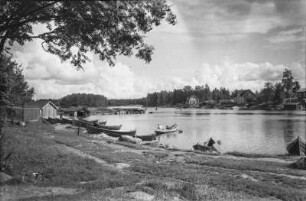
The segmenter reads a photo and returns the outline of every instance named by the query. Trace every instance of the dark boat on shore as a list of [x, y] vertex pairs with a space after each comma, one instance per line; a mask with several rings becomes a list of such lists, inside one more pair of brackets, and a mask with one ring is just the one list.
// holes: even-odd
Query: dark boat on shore
[[154, 130], [157, 135], [159, 135], [169, 133], [176, 132], [178, 130], [177, 125], [178, 124], [174, 124], [170, 126], [166, 126], [166, 128], [161, 128], [163, 129], [158, 128]]
[[122, 126], [121, 124], [119, 125], [105, 125], [105, 123], [100, 124], [102, 123], [94, 123], [95, 128], [96, 127], [105, 129], [110, 130], [120, 130]]
[[52, 118], [48, 117], [46, 120], [50, 123], [52, 124], [61, 123], [61, 120], [57, 118]]
[[136, 131], [136, 130], [123, 131], [119, 130], [110, 130], [102, 128], [99, 128], [94, 126], [88, 125], [86, 128], [88, 133], [91, 134], [95, 134], [104, 133], [110, 136], [115, 137], [119, 137], [123, 135], [127, 135], [135, 137]]
[[77, 119], [79, 120], [73, 120], [74, 124], [77, 126], [83, 127], [86, 128], [88, 126], [94, 126], [94, 124], [98, 124], [98, 123], [102, 125], [105, 125], [106, 123], [106, 121], [100, 122], [97, 121], [99, 120], [90, 120], [90, 121], [82, 119]]
[[287, 150], [289, 154], [294, 155], [304, 155], [306, 154], [306, 150], [305, 148], [306, 146], [304, 141], [303, 143], [303, 141], [298, 135], [298, 137], [287, 145]]
[[64, 124], [72, 124], [73, 122], [73, 120], [72, 119], [62, 118], [61, 119], [61, 123]]
[[136, 137], [141, 139], [143, 141], [151, 141], [156, 140], [156, 134], [154, 133], [150, 135], [140, 135], [142, 136], [137, 135]]

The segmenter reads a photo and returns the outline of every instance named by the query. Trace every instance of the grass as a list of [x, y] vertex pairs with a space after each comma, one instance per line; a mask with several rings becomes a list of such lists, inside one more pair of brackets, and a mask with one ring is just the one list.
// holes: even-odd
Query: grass
[[[11, 154], [5, 162], [5, 172], [17, 178], [20, 183], [38, 186], [51, 186], [76, 188], [83, 192], [77, 195], [63, 195], [54, 197], [50, 196], [27, 199], [28, 200], [89, 200], [95, 195], [97, 199], [109, 197], [124, 200], [127, 192], [142, 191], [155, 196], [156, 200], [170, 200], [175, 197], [187, 200], [212, 200], [221, 199], [225, 200], [252, 199], [256, 197], [274, 197], [284, 200], [306, 200], [306, 181], [284, 176], [280, 174], [306, 177], [306, 170], [298, 170], [290, 168], [286, 163], [244, 159], [236, 160], [232, 158], [207, 156], [188, 152], [176, 154], [172, 151], [154, 151], [133, 145], [117, 143], [106, 144], [97, 142], [97, 140], [84, 135], [77, 136], [75, 132], [55, 131], [49, 124], [32, 123], [24, 127], [6, 125], [3, 129], [4, 151], [4, 156]], [[72, 147], [90, 155], [111, 163], [128, 163], [132, 166], [121, 171], [97, 163], [92, 159], [85, 158], [65, 151], [64, 146]], [[169, 158], [177, 155], [185, 158], [184, 162], [178, 162]], [[126, 146], [121, 150], [111, 146], [113, 144]], [[38, 173], [41, 177], [33, 178], [33, 173]], [[131, 149], [142, 150], [136, 153]], [[258, 155], [252, 158], [260, 158]]]
[[290, 168], [290, 164], [270, 161], [251, 160], [245, 159], [247, 160], [242, 160], [238, 158], [237, 159], [229, 158], [221, 157], [223, 158], [216, 158], [208, 157], [196, 156], [198, 157], [193, 157], [186, 160], [186, 163], [209, 166], [214, 167], [226, 168], [230, 169], [243, 170], [248, 171], [246, 170], [254, 171], [267, 172], [271, 172], [281, 174], [288, 174], [296, 176], [302, 176], [306, 177], [306, 172], [304, 171]]
[[[12, 153], [10, 158], [6, 162], [6, 167], [5, 172], [19, 179], [21, 182], [34, 184], [40, 186], [58, 186], [83, 188], [87, 189], [110, 188], [129, 185], [138, 181], [138, 176], [129, 174], [122, 173], [96, 163], [94, 160], [85, 158], [72, 154], [66, 152], [59, 147], [56, 142], [50, 140], [50, 136], [52, 136], [53, 129], [48, 125], [37, 123], [33, 123], [23, 128], [21, 127], [8, 126], [4, 127], [3, 131], [5, 138], [4, 149], [5, 155]], [[80, 184], [80, 182], [85, 182], [88, 181], [96, 181], [96, 182], [85, 184]], [[33, 173], [38, 173], [39, 177], [37, 178], [33, 178]]]
[[[167, 177], [170, 178], [174, 178], [186, 182], [192, 183], [196, 185], [207, 185], [221, 190], [225, 190], [231, 192], [241, 192], [253, 195], [257, 197], [276, 197], [285, 200], [305, 200], [306, 198], [305, 188], [306, 184], [304, 180], [296, 180], [283, 177], [279, 178], [265, 174], [257, 175], [251, 175], [248, 171], [237, 169], [227, 169], [218, 168], [218, 166], [211, 166], [195, 165], [191, 166], [187, 164], [183, 165], [169, 164], [156, 164], [153, 163], [149, 164], [136, 164], [132, 167], [134, 171], [156, 176], [163, 178]], [[240, 175], [247, 174], [256, 178], [259, 181], [252, 181], [248, 179], [245, 179]]]

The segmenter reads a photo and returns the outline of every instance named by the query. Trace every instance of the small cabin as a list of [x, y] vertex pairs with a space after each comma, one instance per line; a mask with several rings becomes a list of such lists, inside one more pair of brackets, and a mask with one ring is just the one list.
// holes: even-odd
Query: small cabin
[[255, 102], [257, 98], [255, 94], [250, 90], [249, 89], [247, 90], [242, 90], [235, 99], [234, 98], [236, 104], [240, 104], [240, 105], [252, 102]]
[[76, 118], [81, 117], [86, 117], [90, 115], [90, 111], [84, 107], [72, 106], [73, 107], [65, 108], [61, 108], [60, 113], [62, 114], [60, 115], [68, 116]]
[[197, 96], [193, 95], [189, 97], [187, 101], [187, 104], [190, 106], [195, 106], [199, 105], [199, 98]]
[[25, 104], [24, 109], [24, 120], [37, 120], [41, 117], [46, 118], [56, 118], [58, 114], [58, 108], [55, 104], [50, 101], [46, 100], [38, 100], [40, 101], [30, 102]]
[[304, 107], [305, 109], [306, 105], [306, 88], [303, 88], [297, 91], [297, 97], [300, 102]]

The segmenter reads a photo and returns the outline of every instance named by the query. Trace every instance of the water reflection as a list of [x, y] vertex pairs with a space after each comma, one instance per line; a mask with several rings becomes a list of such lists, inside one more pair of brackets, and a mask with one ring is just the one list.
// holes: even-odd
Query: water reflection
[[237, 151], [247, 153], [281, 154], [286, 153], [286, 144], [297, 136], [301, 136], [305, 141], [306, 111], [283, 112], [247, 111], [219, 110], [187, 109], [179, 110], [171, 108], [167, 109], [152, 110], [154, 114], [134, 115], [121, 115], [97, 116], [92, 118], [106, 119], [109, 124], [123, 124], [122, 129], [132, 129], [137, 128], [137, 135], [146, 135], [152, 133], [158, 124], [170, 125], [176, 122], [183, 133], [173, 133], [160, 136], [158, 139], [161, 143], [170, 147], [174, 147], [184, 149], [192, 149], [193, 145], [199, 142], [202, 143], [212, 137], [213, 139], [222, 141], [222, 151]]

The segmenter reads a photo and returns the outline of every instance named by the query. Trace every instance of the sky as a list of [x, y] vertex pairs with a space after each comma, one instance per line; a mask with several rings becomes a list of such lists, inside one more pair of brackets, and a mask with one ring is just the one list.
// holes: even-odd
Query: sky
[[292, 70], [294, 78], [300, 82], [301, 86], [305, 88], [305, 39], [303, 29], [306, 25], [306, 0], [181, 0], [172, 0], [168, 1], [177, 17], [177, 24], [173, 26], [164, 22], [161, 26], [157, 27], [146, 36], [145, 41], [155, 48], [152, 61], [148, 64], [134, 57], [118, 57], [115, 67], [111, 67], [93, 54], [89, 54], [91, 61], [84, 65], [84, 70], [78, 70], [68, 62], [61, 62], [59, 58], [43, 51], [40, 40], [35, 40], [21, 47], [15, 48], [14, 57], [24, 70], [25, 77], [31, 87], [35, 87], [35, 99], [56, 99], [72, 93], [90, 93], [103, 95], [110, 99], [129, 98], [141, 98], [152, 92], [164, 90], [172, 90], [176, 88], [182, 88], [187, 85], [194, 86], [208, 84], [210, 88], [223, 87], [230, 89], [250, 89], [254, 91], [262, 89], [265, 82], [276, 82], [281, 81], [283, 71], [286, 67]]

